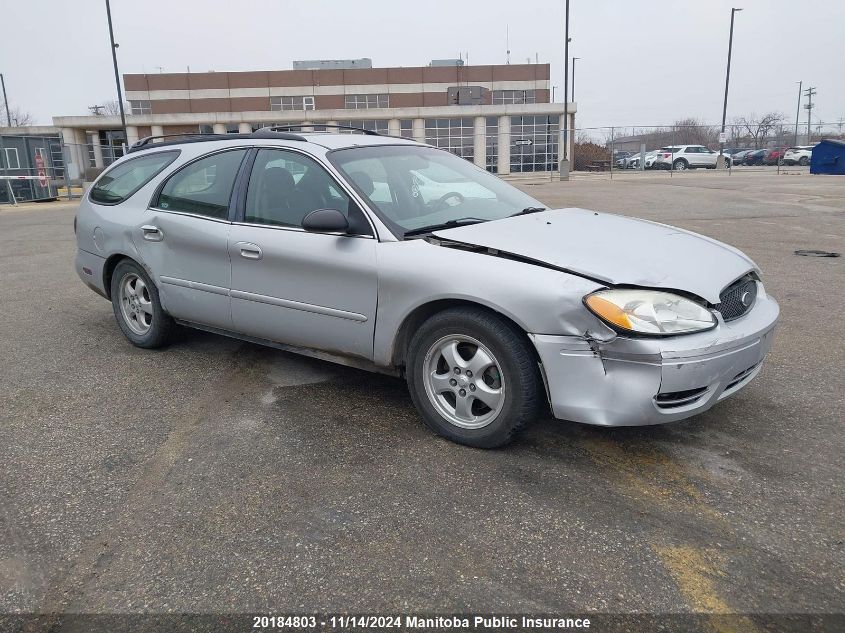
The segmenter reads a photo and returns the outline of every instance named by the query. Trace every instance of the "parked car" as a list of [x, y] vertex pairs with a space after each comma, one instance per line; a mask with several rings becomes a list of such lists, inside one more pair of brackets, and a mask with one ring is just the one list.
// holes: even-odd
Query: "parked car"
[[747, 153], [744, 158], [744, 164], [749, 166], [758, 165], [763, 165], [766, 152], [763, 148], [759, 150], [754, 150]]
[[713, 151], [702, 145], [677, 145], [662, 148], [654, 161], [654, 166], [658, 168], [680, 170], [699, 168], [715, 169], [718, 153]]
[[745, 163], [744, 162], [746, 155], [750, 152], [755, 151], [752, 149], [741, 149], [734, 152], [730, 155], [731, 161], [733, 166], [741, 165]]
[[615, 150], [613, 153], [613, 157], [614, 163], [617, 168], [622, 169], [626, 168], [627, 160], [635, 154], [631, 151], [623, 150]]
[[[743, 152], [748, 151], [748, 148], [724, 148], [723, 152], [726, 157], [726, 161], [728, 162], [728, 167], [738, 163], [734, 161], [735, 157]], [[718, 150], [716, 153], [718, 154]]]
[[805, 166], [809, 164], [812, 154], [813, 146], [799, 146], [786, 149], [786, 150], [783, 156], [783, 164], [788, 165], [797, 165]]
[[785, 148], [773, 148], [765, 151], [763, 159], [763, 163], [766, 165], [778, 165], [782, 159], [785, 152]]
[[[212, 135], [159, 142], [143, 139], [102, 174], [83, 197], [75, 219], [77, 274], [91, 289], [110, 300], [118, 326], [131, 343], [144, 349], [165, 346], [178, 324], [404, 376], [420, 416], [432, 430], [456, 442], [487, 448], [506, 444], [547, 406], [557, 418], [604, 426], [660, 424], [700, 413], [742, 389], [757, 375], [771, 344], [780, 308], [764, 289], [757, 266], [739, 250], [687, 231], [622, 216], [579, 209], [546, 210], [539, 201], [452, 153], [405, 139], [375, 135], [279, 132], [266, 128], [250, 134]], [[412, 191], [423, 178], [443, 184], [448, 191], [429, 199]]]
[[[653, 165], [654, 160], [659, 152], [659, 150], [653, 150], [645, 153], [644, 164], [644, 169], [651, 169]], [[628, 158], [626, 165], [626, 168], [631, 169], [640, 169], [640, 164], [641, 154], [638, 153]]]

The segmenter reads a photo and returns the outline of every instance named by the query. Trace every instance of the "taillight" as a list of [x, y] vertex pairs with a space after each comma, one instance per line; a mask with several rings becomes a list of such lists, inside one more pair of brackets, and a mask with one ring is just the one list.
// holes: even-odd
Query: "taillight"
[[668, 153], [664, 153], [663, 156], [663, 158], [670, 158], [671, 156], [672, 155]]

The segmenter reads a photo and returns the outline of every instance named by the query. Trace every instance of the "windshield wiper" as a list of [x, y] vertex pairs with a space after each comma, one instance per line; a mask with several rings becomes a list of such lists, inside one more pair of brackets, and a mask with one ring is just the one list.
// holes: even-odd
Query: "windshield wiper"
[[415, 235], [429, 233], [437, 230], [451, 228], [455, 227], [480, 223], [488, 221], [484, 219], [472, 217], [466, 217], [464, 218], [454, 219], [441, 223], [421, 227], [405, 231], [404, 235], [405, 237]]
[[508, 217], [511, 217], [528, 214], [540, 212], [547, 210], [543, 207], [527, 207], [515, 213]]

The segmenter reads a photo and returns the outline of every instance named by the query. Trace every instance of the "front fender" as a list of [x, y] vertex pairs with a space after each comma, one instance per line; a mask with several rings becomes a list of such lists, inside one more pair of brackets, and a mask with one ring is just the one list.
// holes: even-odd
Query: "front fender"
[[613, 333], [583, 306], [581, 298], [603, 286], [593, 281], [546, 267], [468, 250], [436, 245], [420, 239], [379, 244], [377, 253], [379, 269], [378, 305], [374, 338], [374, 360], [377, 365], [388, 366], [392, 364], [394, 350], [401, 325], [410, 314], [425, 304], [447, 299], [471, 302], [503, 314], [528, 333], [579, 336], [588, 331]]

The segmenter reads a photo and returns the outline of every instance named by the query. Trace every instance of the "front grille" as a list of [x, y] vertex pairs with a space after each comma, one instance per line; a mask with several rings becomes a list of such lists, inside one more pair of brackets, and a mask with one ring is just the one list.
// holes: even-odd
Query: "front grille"
[[720, 294], [720, 302], [713, 307], [721, 313], [724, 321], [728, 322], [743, 316], [754, 304], [757, 294], [757, 282], [752, 276], [745, 276], [732, 284]]

